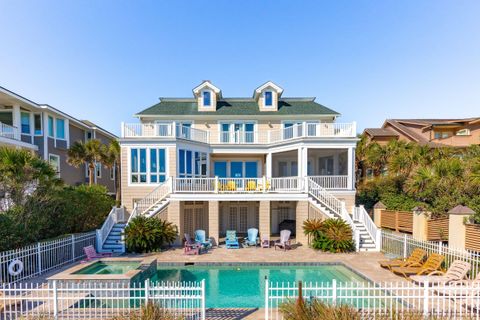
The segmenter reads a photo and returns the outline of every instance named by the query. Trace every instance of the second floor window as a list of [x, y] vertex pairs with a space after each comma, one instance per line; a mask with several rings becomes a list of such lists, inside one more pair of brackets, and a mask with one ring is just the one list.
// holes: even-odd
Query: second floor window
[[273, 105], [273, 101], [272, 92], [270, 91], [266, 91], [264, 95], [265, 95], [265, 106], [271, 106]]
[[30, 114], [25, 112], [21, 112], [21, 133], [24, 134], [30, 134]]
[[48, 117], [48, 134], [50, 137], [54, 137], [54, 121], [53, 117], [49, 116]]
[[65, 120], [63, 119], [56, 119], [56, 138], [59, 139], [65, 139]]
[[41, 114], [35, 114], [34, 117], [34, 134], [37, 135], [41, 135], [42, 133], [42, 118]]
[[131, 162], [130, 167], [130, 183], [150, 183], [154, 184], [166, 181], [166, 149], [162, 148], [132, 148], [130, 152], [130, 158]]
[[203, 105], [206, 106], [211, 106], [211, 92], [209, 91], [204, 91], [203, 94]]

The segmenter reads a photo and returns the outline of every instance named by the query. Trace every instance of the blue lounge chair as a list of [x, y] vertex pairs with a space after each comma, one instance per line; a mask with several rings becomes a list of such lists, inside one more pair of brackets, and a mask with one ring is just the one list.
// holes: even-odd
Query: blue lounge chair
[[247, 238], [245, 238], [244, 244], [247, 246], [254, 246], [256, 247], [258, 243], [258, 229], [254, 228], [249, 228], [247, 231]]
[[228, 249], [238, 249], [240, 248], [237, 236], [236, 235], [236, 231], [234, 230], [227, 230], [226, 233], [226, 239], [225, 241], [227, 250]]
[[210, 249], [212, 246], [210, 239], [206, 239], [206, 234], [205, 230], [196, 230], [195, 233], [195, 242], [199, 244], [206, 250]]

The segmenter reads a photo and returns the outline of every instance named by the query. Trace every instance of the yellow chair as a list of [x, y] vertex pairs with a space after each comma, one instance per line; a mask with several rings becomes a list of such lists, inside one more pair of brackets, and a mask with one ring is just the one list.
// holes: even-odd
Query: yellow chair
[[257, 187], [257, 185], [256, 181], [250, 180], [248, 181], [247, 182], [246, 191], [256, 191]]
[[425, 250], [419, 248], [415, 248], [412, 252], [410, 256], [405, 259], [402, 258], [389, 260], [385, 261], [379, 261], [379, 263], [381, 267], [390, 269], [394, 267], [406, 267], [412, 264], [417, 264], [422, 262], [427, 254]]
[[226, 188], [228, 192], [229, 191], [236, 191], [236, 185], [235, 181], [228, 181], [227, 184]]
[[434, 253], [432, 253], [428, 258], [424, 264], [418, 263], [413, 263], [408, 266], [402, 267], [394, 267], [390, 270], [396, 274], [404, 276], [406, 278], [411, 275], [423, 275], [432, 273], [432, 272], [440, 270], [442, 264], [445, 258], [441, 255]]

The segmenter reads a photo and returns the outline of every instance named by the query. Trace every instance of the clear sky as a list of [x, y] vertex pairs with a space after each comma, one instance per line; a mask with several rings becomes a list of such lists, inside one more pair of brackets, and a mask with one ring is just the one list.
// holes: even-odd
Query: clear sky
[[385, 118], [467, 117], [480, 115], [480, 1], [451, 0], [413, 1], [297, 1], [283, 0], [231, 1], [108, 1], [40, 1], [0, 0], [0, 85], [39, 103], [47, 103], [81, 119], [89, 119], [118, 134], [121, 121], [131, 122], [133, 114], [156, 103], [159, 97], [192, 97], [191, 89], [205, 79], [212, 80], [227, 97], [252, 96], [253, 89], [270, 79], [284, 88], [284, 96], [315, 96], [319, 102], [341, 113], [343, 122], [358, 121], [359, 128], [380, 126]]

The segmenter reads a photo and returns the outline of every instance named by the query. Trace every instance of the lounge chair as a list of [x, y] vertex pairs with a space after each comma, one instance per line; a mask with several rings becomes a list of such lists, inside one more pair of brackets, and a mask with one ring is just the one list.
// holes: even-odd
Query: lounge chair
[[97, 253], [93, 245], [89, 245], [91, 246], [84, 247], [83, 249], [86, 256], [86, 260], [89, 261], [105, 257], [111, 257], [112, 255], [112, 253]]
[[411, 275], [425, 275], [435, 271], [439, 270], [444, 260], [444, 256], [434, 253], [428, 257], [428, 258], [424, 264], [418, 263], [413, 263], [408, 266], [404, 267], [394, 267], [390, 270], [395, 273], [403, 276], [406, 278]]
[[268, 235], [262, 235], [261, 240], [261, 247], [264, 248], [270, 248], [270, 239]]
[[258, 229], [254, 228], [251, 228], [247, 230], [247, 238], [245, 238], [244, 244], [247, 246], [255, 246], [255, 248], [258, 244]]
[[280, 239], [276, 241], [274, 245], [276, 251], [277, 246], [278, 247], [283, 248], [285, 252], [287, 249], [291, 249], [291, 243], [290, 239], [291, 231], [289, 230], [282, 230], [280, 233]]
[[410, 277], [411, 280], [416, 283], [422, 284], [427, 280], [429, 284], [436, 285], [445, 285], [450, 283], [450, 282], [463, 280], [466, 276], [471, 267], [471, 264], [465, 261], [455, 260], [450, 266], [446, 272], [438, 271], [434, 271], [426, 275], [415, 275]]
[[192, 240], [192, 239], [188, 233], [184, 234], [185, 241], [184, 244], [184, 254], [191, 255], [199, 255], [201, 252], [201, 245]]
[[206, 239], [206, 234], [205, 230], [196, 230], [195, 233], [195, 242], [201, 245], [202, 247], [203, 248], [207, 250], [211, 248], [212, 246], [210, 239]]
[[406, 258], [400, 258], [384, 261], [379, 261], [379, 263], [381, 267], [390, 269], [394, 267], [406, 267], [410, 265], [411, 264], [417, 263], [421, 263], [424, 259], [426, 255], [426, 251], [422, 249], [418, 248], [417, 248], [412, 251], [412, 252], [410, 256]]
[[228, 249], [238, 249], [240, 248], [237, 236], [236, 235], [236, 231], [234, 230], [227, 230], [226, 233], [226, 239], [225, 241], [227, 250]]

